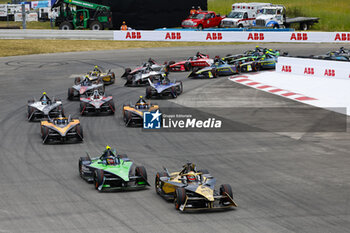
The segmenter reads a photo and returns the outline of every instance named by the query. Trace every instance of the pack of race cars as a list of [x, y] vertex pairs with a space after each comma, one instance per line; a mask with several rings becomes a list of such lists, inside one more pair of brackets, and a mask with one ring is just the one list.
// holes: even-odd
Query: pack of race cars
[[[172, 61], [159, 64], [150, 58], [147, 62], [134, 69], [126, 68], [121, 77], [126, 80], [125, 87], [145, 87], [145, 98], [148, 99], [165, 97], [170, 98], [176, 98], [183, 93], [183, 82], [168, 79], [170, 72], [189, 72], [187, 78], [206, 78], [210, 79], [225, 76], [274, 68], [281, 51], [257, 47], [241, 54], [233, 55], [229, 54], [222, 58], [218, 57], [212, 59], [208, 56], [199, 52], [194, 56], [179, 62]], [[219, 189], [215, 189], [216, 179], [206, 170], [197, 170], [194, 164], [187, 162], [179, 172], [170, 172], [165, 168], [156, 174], [154, 182], [156, 193], [165, 199], [173, 201], [176, 209], [182, 211], [191, 210], [238, 207], [234, 200], [231, 186], [227, 184], [220, 185]], [[125, 154], [121, 154], [107, 146], [103, 154], [93, 158], [88, 155], [79, 159], [79, 171], [80, 177], [89, 183], [93, 183], [97, 191], [116, 190], [145, 189], [149, 184], [145, 167], [136, 165]], [[40, 127], [41, 137], [44, 144], [55, 142], [63, 143], [70, 142], [82, 142], [84, 138], [80, 120], [71, 116], [66, 117], [61, 99], [54, 97], [50, 97], [44, 92], [38, 100], [34, 99], [28, 100], [27, 109], [27, 121], [40, 121]], [[73, 86], [68, 89], [67, 100], [79, 100], [80, 104], [79, 112], [81, 116], [90, 115], [114, 115], [116, 111], [113, 96], [105, 94], [105, 86], [115, 83], [115, 74], [111, 70], [105, 71], [100, 66], [95, 66], [93, 70], [80, 77], [75, 77]], [[121, 110], [126, 127], [142, 125], [144, 112], [155, 112], [160, 110], [160, 106], [144, 99], [141, 95], [139, 99], [135, 104], [124, 104]], [[341, 47], [339, 51], [330, 52], [325, 55], [313, 56], [316, 58], [349, 61], [350, 51]]]

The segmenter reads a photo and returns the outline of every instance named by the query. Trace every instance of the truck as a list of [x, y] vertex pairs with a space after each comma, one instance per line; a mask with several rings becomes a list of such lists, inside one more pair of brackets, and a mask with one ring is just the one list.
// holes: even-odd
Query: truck
[[219, 26], [226, 28], [239, 28], [252, 27], [257, 16], [261, 13], [260, 11], [263, 7], [273, 5], [270, 3], [234, 3], [232, 6], [232, 11], [221, 21], [221, 25]]
[[181, 24], [182, 28], [197, 28], [200, 30], [204, 29], [202, 28], [220, 27], [221, 20], [225, 17], [221, 16], [213, 11], [202, 11], [195, 14], [189, 16], [187, 19], [183, 20]]
[[261, 10], [261, 14], [256, 18], [255, 23], [253, 26], [257, 27], [272, 28], [276, 29], [281, 28], [287, 28], [291, 26], [291, 24], [299, 24], [300, 28], [300, 30], [308, 30], [314, 23], [318, 23], [319, 18], [315, 17], [302, 17], [290, 18], [286, 17], [286, 10], [284, 6], [282, 5], [270, 5], [272, 6], [267, 6], [262, 8]]
[[111, 8], [108, 6], [98, 4], [79, 0], [56, 0], [52, 7], [53, 8], [59, 8], [59, 14], [55, 21], [55, 26], [58, 26], [62, 30], [85, 29], [98, 30], [102, 30], [106, 28], [113, 28]]

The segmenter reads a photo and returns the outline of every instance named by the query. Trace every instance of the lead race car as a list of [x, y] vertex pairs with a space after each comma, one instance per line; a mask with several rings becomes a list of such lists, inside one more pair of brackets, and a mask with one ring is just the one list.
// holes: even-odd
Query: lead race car
[[137, 101], [135, 105], [123, 105], [123, 117], [125, 124], [127, 127], [132, 126], [142, 126], [143, 122], [144, 112], [154, 112], [158, 110], [159, 110], [159, 106], [150, 103], [145, 101], [141, 95], [138, 101]]
[[49, 142], [50, 141], [68, 142], [71, 139], [76, 139], [76, 142], [80, 142], [83, 141], [83, 132], [79, 119], [73, 119], [70, 115], [67, 119], [62, 113], [56, 118], [49, 118], [49, 120], [45, 121], [41, 121], [41, 133], [42, 139], [44, 144]]
[[214, 58], [214, 62], [211, 66], [202, 68], [203, 69], [195, 68], [194, 68], [190, 74], [189, 73], [188, 78], [215, 78], [219, 76], [238, 74], [239, 72], [236, 65], [234, 64], [228, 64], [224, 61], [219, 58]]
[[80, 96], [88, 96], [92, 94], [94, 90], [99, 90], [99, 92], [104, 93], [105, 87], [104, 89], [104, 84], [99, 81], [95, 82], [90, 80], [88, 76], [88, 75], [82, 80], [78, 80], [80, 81], [71, 87], [72, 88], [68, 88], [68, 98], [69, 100], [73, 100], [77, 98], [80, 98]]
[[155, 179], [155, 189], [157, 194], [168, 200], [174, 200], [175, 208], [180, 211], [206, 209], [223, 208], [238, 207], [233, 198], [231, 185], [227, 184], [222, 184], [218, 190], [215, 190], [216, 179], [210, 175], [207, 170], [196, 170], [194, 163], [186, 163], [180, 172], [169, 173], [165, 167], [163, 172], [157, 172]]
[[90, 113], [98, 114], [101, 113], [105, 113], [114, 114], [115, 112], [115, 105], [113, 100], [113, 96], [105, 96], [105, 94], [99, 93], [99, 91], [98, 90], [94, 90], [93, 94], [91, 96], [87, 97], [80, 97], [80, 114], [83, 115]]
[[143, 189], [150, 185], [147, 180], [147, 174], [146, 169], [142, 166], [135, 166], [132, 160], [129, 159], [127, 155], [117, 154], [115, 149], [111, 149], [111, 147], [107, 145], [106, 149], [101, 156], [94, 158], [90, 158], [89, 154], [87, 154], [87, 157], [80, 157], [79, 162], [79, 171], [80, 177], [90, 183], [94, 183], [95, 189], [99, 191], [112, 190], [116, 190]]
[[28, 110], [27, 114], [27, 118], [29, 121], [40, 120], [44, 118], [51, 117], [57, 117], [61, 111], [62, 113], [63, 111], [62, 101], [59, 99], [54, 98], [51, 100], [47, 95], [45, 91], [37, 102], [35, 98], [28, 100], [28, 104], [27, 106]]
[[206, 67], [212, 65], [214, 61], [213, 59], [210, 59], [208, 55], [203, 54], [199, 52], [197, 52], [195, 56], [191, 57], [190, 56], [187, 60], [178, 62], [170, 61], [168, 65], [169, 72], [170, 71], [189, 71], [194, 67]]
[[181, 81], [176, 81], [172, 82], [167, 78], [169, 77], [165, 76], [158, 80], [154, 83], [149, 79], [148, 78], [149, 85], [151, 85], [146, 88], [146, 98], [149, 99], [153, 97], [171, 96], [173, 98], [177, 98], [178, 95], [182, 94], [183, 90], [183, 85]]

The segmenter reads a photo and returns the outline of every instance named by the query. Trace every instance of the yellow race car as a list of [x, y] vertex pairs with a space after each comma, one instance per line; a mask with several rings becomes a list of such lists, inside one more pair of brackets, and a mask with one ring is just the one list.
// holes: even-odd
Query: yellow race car
[[50, 141], [54, 141], [67, 142], [67, 141], [72, 139], [76, 139], [77, 143], [83, 141], [83, 132], [79, 119], [73, 119], [69, 116], [68, 118], [63, 116], [64, 115], [60, 115], [59, 117], [52, 119], [41, 121], [41, 133], [42, 139], [44, 144], [49, 142]]
[[155, 185], [156, 193], [167, 200], [174, 200], [175, 208], [180, 211], [193, 210], [237, 207], [237, 205], [233, 199], [232, 190], [230, 184], [222, 184], [218, 190], [215, 190], [216, 179], [210, 175], [207, 170], [196, 170], [194, 163], [186, 163], [180, 172], [169, 173], [165, 167], [163, 172], [157, 172], [155, 179]]
[[142, 126], [143, 122], [143, 116], [144, 112], [154, 112], [160, 109], [158, 105], [154, 105], [149, 102], [145, 101], [141, 95], [138, 101], [137, 101], [135, 105], [123, 105], [123, 117], [125, 124], [127, 127], [132, 126]]

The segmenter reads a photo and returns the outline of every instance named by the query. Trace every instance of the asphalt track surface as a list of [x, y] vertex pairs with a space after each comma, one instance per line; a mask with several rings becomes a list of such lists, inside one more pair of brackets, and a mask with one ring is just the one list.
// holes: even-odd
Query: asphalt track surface
[[[261, 132], [173, 133], [142, 132], [140, 128], [125, 128], [121, 118], [121, 104], [136, 101], [144, 92], [145, 88], [127, 88], [122, 85], [124, 81], [118, 78], [116, 84], [105, 89], [115, 97], [117, 112], [116, 116], [96, 117], [81, 117], [86, 141], [79, 144], [42, 145], [39, 123], [29, 123], [26, 119], [26, 101], [33, 97], [39, 98], [43, 91], [62, 98], [66, 114], [77, 115], [79, 103], [66, 101], [67, 88], [74, 82], [69, 75], [83, 73], [96, 64], [112, 69], [120, 76], [124, 67], [136, 66], [151, 57], [159, 61], [179, 60], [192, 55], [199, 50], [212, 56], [242, 52], [255, 46], [251, 44], [226, 46], [143, 49], [71, 53], [0, 58], [0, 146], [0, 232], [260, 232], [333, 232], [348, 232], [350, 228], [350, 178], [349, 133], [312, 133], [308, 132], [290, 133]], [[228, 183], [232, 186], [235, 199], [239, 207], [229, 211], [182, 213], [176, 211], [173, 204], [165, 201], [155, 193], [153, 183], [155, 173], [165, 166], [171, 171], [177, 171], [187, 161], [195, 162], [199, 168], [206, 168], [217, 178], [218, 184]], [[199, 108], [204, 106], [259, 107], [270, 106], [299, 107], [303, 104], [233, 83], [223, 77], [215, 80], [186, 80], [185, 72], [169, 76], [184, 81], [184, 93], [176, 100], [156, 100], [162, 106], [194, 106]], [[145, 165], [151, 186], [147, 191], [98, 193], [91, 184], [86, 183], [78, 176], [78, 159], [87, 151], [94, 156], [102, 152], [107, 143], [116, 148], [121, 153], [125, 153], [138, 164]], [[283, 49], [293, 55], [321, 54], [341, 46], [334, 44], [273, 44], [264, 46]]]

